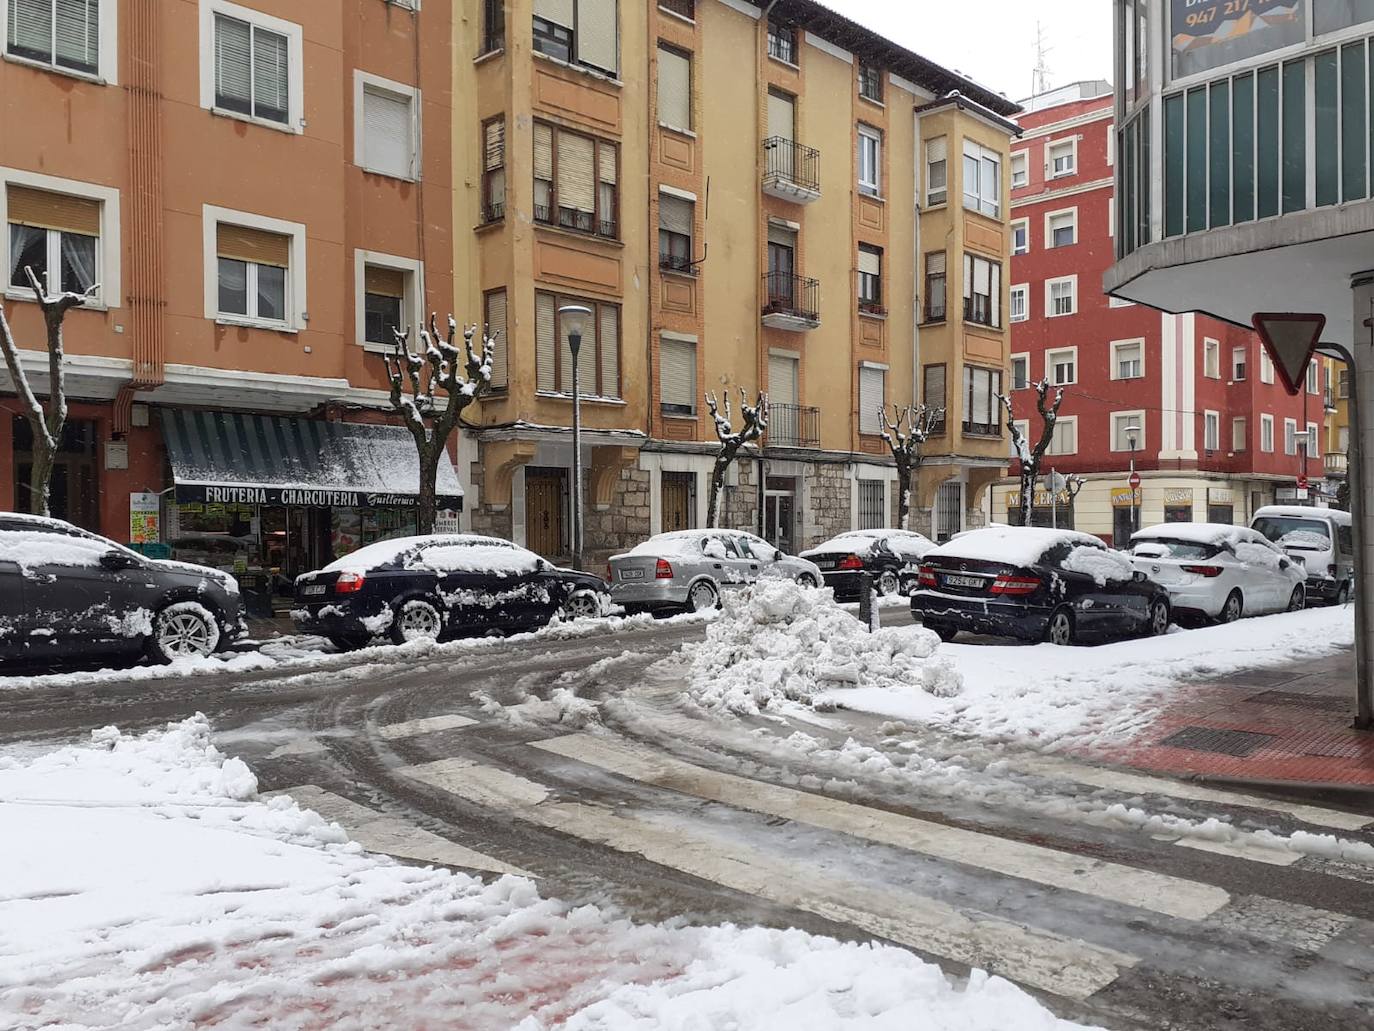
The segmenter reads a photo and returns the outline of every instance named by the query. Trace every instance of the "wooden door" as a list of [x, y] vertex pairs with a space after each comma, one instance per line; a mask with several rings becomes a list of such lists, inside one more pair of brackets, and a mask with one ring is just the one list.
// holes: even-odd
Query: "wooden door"
[[565, 552], [563, 490], [564, 476], [559, 472], [536, 472], [526, 471], [526, 547], [544, 557], [560, 556]]
[[694, 522], [693, 473], [663, 473], [661, 488], [662, 518], [662, 532], [670, 532], [693, 528]]

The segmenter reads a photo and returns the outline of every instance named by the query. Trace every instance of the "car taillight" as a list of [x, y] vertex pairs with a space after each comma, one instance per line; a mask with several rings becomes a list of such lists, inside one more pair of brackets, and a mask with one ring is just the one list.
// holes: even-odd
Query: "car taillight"
[[1006, 595], [1028, 595], [1035, 592], [1041, 585], [1041, 580], [1035, 577], [1008, 575], [1001, 575], [994, 580], [990, 588], [990, 593]]
[[672, 566], [667, 560], [661, 558], [657, 560], [655, 575], [656, 579], [671, 579], [675, 576]]
[[928, 565], [920, 565], [918, 572], [918, 585], [922, 587], [938, 587], [938, 582], [934, 568]]
[[1214, 578], [1220, 576], [1223, 571], [1222, 567], [1211, 565], [1184, 565], [1181, 567], [1184, 572], [1195, 574], [1208, 578]]
[[334, 584], [334, 592], [339, 594], [354, 593], [361, 590], [365, 581], [365, 575], [357, 572], [342, 572]]
[[859, 556], [850, 554], [841, 559], [837, 564], [837, 568], [841, 570], [861, 570], [863, 567], [863, 563]]

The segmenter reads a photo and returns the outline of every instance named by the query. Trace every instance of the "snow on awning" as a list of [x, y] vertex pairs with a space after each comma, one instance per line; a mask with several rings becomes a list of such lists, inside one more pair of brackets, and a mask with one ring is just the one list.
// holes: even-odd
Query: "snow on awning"
[[[416, 505], [419, 491], [419, 461], [413, 438], [401, 427], [222, 412], [162, 409], [160, 413], [164, 439], [172, 468], [176, 501], [321, 507], [407, 507]], [[463, 492], [452, 462], [445, 456], [440, 462], [437, 483], [439, 509], [462, 509]]]

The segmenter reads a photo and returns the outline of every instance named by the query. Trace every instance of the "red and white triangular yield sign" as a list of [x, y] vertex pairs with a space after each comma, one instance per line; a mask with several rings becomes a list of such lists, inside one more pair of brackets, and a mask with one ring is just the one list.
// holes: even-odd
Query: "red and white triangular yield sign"
[[1318, 313], [1254, 313], [1252, 323], [1279, 372], [1288, 394], [1296, 396], [1301, 393], [1307, 368], [1325, 325], [1325, 315]]

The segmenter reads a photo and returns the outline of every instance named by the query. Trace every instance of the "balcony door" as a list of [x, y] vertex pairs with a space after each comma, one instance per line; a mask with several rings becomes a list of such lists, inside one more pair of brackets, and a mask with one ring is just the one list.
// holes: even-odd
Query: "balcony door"
[[770, 415], [768, 443], [773, 446], [792, 447], [799, 446], [801, 428], [798, 421], [799, 387], [799, 360], [794, 357], [773, 354], [769, 358], [769, 385]]
[[792, 145], [796, 138], [796, 122], [795, 97], [782, 91], [770, 88], [768, 99], [768, 135], [776, 141], [769, 170], [791, 181], [795, 178], [795, 151]]
[[795, 276], [796, 233], [784, 227], [770, 225], [768, 244], [768, 310], [789, 312], [796, 309]]

